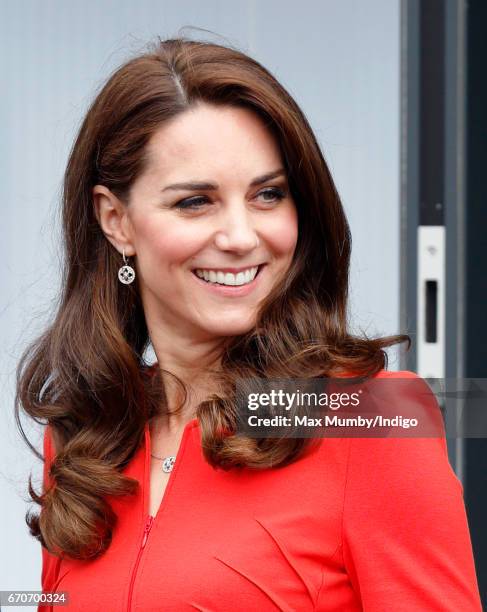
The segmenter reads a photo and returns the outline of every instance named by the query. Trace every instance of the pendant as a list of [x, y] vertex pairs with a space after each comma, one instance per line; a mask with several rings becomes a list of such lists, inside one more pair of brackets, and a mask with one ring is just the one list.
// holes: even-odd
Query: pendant
[[163, 460], [162, 469], [165, 473], [168, 473], [172, 471], [175, 461], [175, 456], [168, 456]]
[[118, 277], [120, 281], [124, 284], [130, 284], [134, 281], [135, 277], [135, 272], [134, 270], [131, 266], [125, 265], [119, 269], [118, 273]]

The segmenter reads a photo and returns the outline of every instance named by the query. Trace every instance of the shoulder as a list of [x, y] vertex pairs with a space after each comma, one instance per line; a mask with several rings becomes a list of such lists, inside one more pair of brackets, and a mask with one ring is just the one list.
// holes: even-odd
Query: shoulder
[[[402, 432], [388, 432], [382, 436], [380, 431], [375, 432], [375, 437], [357, 437], [350, 439], [348, 459], [345, 498], [346, 516], [353, 523], [365, 514], [387, 521], [403, 520], [407, 523], [420, 513], [433, 519], [441, 515], [437, 505], [455, 507], [461, 513], [463, 488], [449, 461], [445, 435], [433, 435], [429, 429], [426, 436], [420, 430], [406, 435]], [[390, 380], [394, 378], [416, 382], [412, 388], [400, 385], [392, 395], [397, 405], [394, 414], [417, 409], [428, 417], [442, 419], [436, 399], [426, 381], [412, 371], [381, 372], [378, 378]]]
[[[425, 380], [417, 374], [408, 370], [394, 372], [382, 370], [362, 383], [353, 383], [353, 390], [361, 392], [359, 405], [340, 408], [327, 413], [330, 417], [327, 422], [325, 436], [320, 440], [318, 456], [333, 457], [347, 464], [349, 487], [366, 491], [374, 488], [383, 490], [390, 486], [395, 486], [400, 478], [410, 478], [412, 487], [419, 472], [425, 479], [444, 473], [449, 480], [452, 475], [458, 486], [462, 487], [449, 465], [442, 413], [434, 394]], [[417, 427], [409, 426], [412, 419], [417, 419]]]
[[[396, 426], [383, 429], [379, 428], [368, 437], [355, 437], [350, 440], [348, 467], [348, 481], [350, 485], [374, 491], [394, 490], [400, 496], [400, 492], [414, 496], [422, 487], [425, 494], [429, 491], [434, 494], [435, 487], [448, 491], [464, 490], [450, 465], [449, 460], [442, 413], [435, 396], [428, 384], [423, 378], [414, 372], [406, 370], [394, 372], [383, 370], [374, 377], [382, 386], [378, 394], [381, 400], [377, 404], [382, 412], [392, 418], [396, 417]], [[419, 421], [415, 428], [405, 428], [399, 425], [412, 417]]]

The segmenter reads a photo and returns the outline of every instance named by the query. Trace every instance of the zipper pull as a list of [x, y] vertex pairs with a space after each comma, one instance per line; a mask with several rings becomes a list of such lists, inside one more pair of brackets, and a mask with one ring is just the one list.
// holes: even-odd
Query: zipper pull
[[142, 548], [145, 546], [154, 518], [152, 515], [148, 515], [144, 529], [144, 533], [142, 542], [141, 547]]

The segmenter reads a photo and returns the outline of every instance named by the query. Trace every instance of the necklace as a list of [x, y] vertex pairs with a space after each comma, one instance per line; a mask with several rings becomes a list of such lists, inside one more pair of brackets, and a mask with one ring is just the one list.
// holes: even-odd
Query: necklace
[[168, 456], [163, 458], [161, 457], [156, 456], [151, 453], [151, 456], [155, 458], [163, 461], [162, 468], [162, 470], [166, 473], [168, 473], [172, 471], [175, 461], [176, 457], [174, 456]]

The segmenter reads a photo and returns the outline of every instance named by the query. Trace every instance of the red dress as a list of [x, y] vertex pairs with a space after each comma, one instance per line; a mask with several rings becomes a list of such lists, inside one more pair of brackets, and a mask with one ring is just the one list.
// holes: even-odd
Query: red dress
[[[317, 449], [284, 468], [255, 471], [247, 469], [225, 471], [212, 468], [203, 458], [198, 420], [186, 424], [175, 464], [155, 519], [149, 515], [150, 431], [146, 425], [144, 441], [123, 472], [141, 482], [137, 496], [110, 499], [119, 518], [109, 550], [101, 557], [91, 562], [60, 560], [43, 549], [42, 590], [69, 592], [70, 604], [62, 608], [79, 612], [158, 611], [247, 612], [251, 611], [380, 612], [482, 612], [461, 484], [449, 464], [445, 438], [323, 438]], [[44, 481], [52, 454], [49, 433], [44, 437], [45, 468]], [[416, 377], [412, 372], [381, 372], [379, 376]]]

